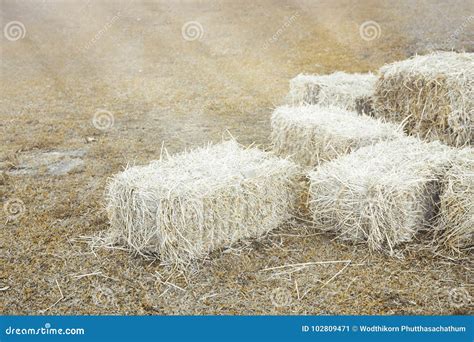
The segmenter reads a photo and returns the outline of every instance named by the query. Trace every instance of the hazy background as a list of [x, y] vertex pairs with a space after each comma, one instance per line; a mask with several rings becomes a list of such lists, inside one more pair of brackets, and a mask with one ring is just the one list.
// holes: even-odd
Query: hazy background
[[[192, 281], [177, 275], [172, 280], [187, 291], [183, 292], [156, 281], [155, 272], [162, 272], [158, 262], [151, 263], [119, 251], [91, 251], [80, 238], [97, 234], [109, 226], [103, 208], [103, 191], [106, 179], [129, 163], [144, 163], [158, 157], [163, 142], [171, 153], [219, 139], [228, 131], [245, 145], [254, 142], [267, 147], [271, 110], [285, 99], [289, 79], [300, 73], [362, 72], [375, 71], [383, 64], [435, 49], [474, 50], [474, 1], [434, 1], [141, 1], [125, 0], [95, 1], [1, 0], [0, 7], [1, 32], [0, 99], [0, 196], [4, 210], [0, 210], [0, 289], [0, 312], [13, 314], [24, 313], [237, 313], [359, 313], [460, 313], [448, 304], [447, 291], [468, 282], [467, 273], [463, 266], [413, 255], [402, 261], [369, 254], [366, 249], [341, 244], [326, 236], [317, 236], [301, 227], [292, 233], [285, 228], [237, 256], [231, 252], [216, 255]], [[306, 298], [295, 300], [294, 280], [303, 292], [333, 277], [338, 268], [313, 269], [291, 279], [270, 280], [258, 270], [271, 266], [298, 262], [350, 259], [360, 266], [349, 268], [325, 289], [311, 291]], [[276, 309], [268, 297], [276, 287], [290, 290], [294, 299], [291, 306]], [[5, 29], [17, 21], [19, 36]], [[11, 214], [12, 202], [18, 205], [17, 213]]]

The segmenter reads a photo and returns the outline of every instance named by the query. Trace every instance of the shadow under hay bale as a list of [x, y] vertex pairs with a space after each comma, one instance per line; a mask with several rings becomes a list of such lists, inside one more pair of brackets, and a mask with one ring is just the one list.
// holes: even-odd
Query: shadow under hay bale
[[355, 99], [355, 108], [356, 112], [360, 115], [365, 115], [373, 117], [375, 116], [372, 96], [360, 96]]
[[131, 167], [113, 177], [107, 187], [107, 209], [111, 226], [106, 239], [107, 244], [120, 244], [139, 254], [157, 253], [165, 264], [185, 265], [193, 259], [203, 257], [218, 248], [229, 246], [242, 238], [257, 237], [275, 228], [290, 217], [298, 199], [297, 179], [300, 175], [299, 167], [289, 160], [281, 159], [255, 148], [243, 149], [234, 140], [151, 162], [148, 166]]
[[442, 184], [443, 185], [440, 200], [439, 226], [440, 232], [437, 239], [441, 245], [455, 252], [472, 251], [474, 243], [474, 148], [465, 148], [459, 152], [459, 154], [454, 160], [451, 167], [447, 172], [446, 176]]
[[375, 86], [374, 101], [375, 115], [396, 122], [404, 122], [406, 131], [410, 134], [417, 135], [424, 139], [430, 140], [440, 140], [451, 146], [462, 146], [474, 143], [474, 53], [438, 52], [424, 56], [416, 56], [410, 59], [387, 65], [380, 69], [380, 77]]
[[314, 224], [317, 228], [335, 233], [343, 240], [366, 242], [370, 249], [387, 252], [391, 255], [396, 255], [394, 248], [401, 243], [411, 241], [415, 234], [422, 230], [431, 228], [438, 209], [438, 201], [440, 190], [440, 181], [444, 175], [454, 155], [454, 150], [437, 142], [425, 143], [409, 136], [397, 140], [380, 143], [362, 148], [350, 154], [325, 164], [309, 174], [311, 184], [310, 191], [309, 206]]
[[350, 74], [342, 72], [337, 72], [329, 75], [307, 75], [301, 74], [297, 76], [290, 81], [290, 90], [288, 96], [288, 103], [292, 105], [310, 105], [317, 104], [327, 106], [338, 106], [353, 111], [357, 110], [355, 100], [360, 97], [372, 95], [377, 77], [371, 73], [361, 74]]
[[272, 115], [271, 122], [272, 129], [271, 138], [274, 152], [280, 156], [289, 156], [300, 165], [311, 168], [320, 164], [351, 152], [357, 149], [380, 141], [396, 139], [403, 136], [394, 124], [384, 123], [366, 116], [359, 116], [354, 112], [335, 107], [324, 107], [317, 105], [291, 107], [285, 106], [277, 108]]

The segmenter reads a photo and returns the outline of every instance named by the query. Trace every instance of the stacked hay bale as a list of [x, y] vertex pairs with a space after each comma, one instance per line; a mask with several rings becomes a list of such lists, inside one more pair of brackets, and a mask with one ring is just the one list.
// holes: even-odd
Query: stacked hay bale
[[375, 119], [364, 116], [359, 116], [354, 112], [331, 106], [325, 107], [314, 105], [312, 106], [301, 106], [293, 107], [285, 106], [277, 108], [272, 115], [271, 122], [272, 132], [271, 136], [274, 153], [281, 156], [291, 156], [292, 160], [305, 167], [311, 168], [325, 162], [333, 159], [362, 147], [381, 141], [394, 139], [402, 136], [395, 125], [381, 122]]
[[474, 148], [464, 148], [453, 161], [451, 168], [449, 169], [443, 182], [443, 188], [440, 199], [440, 213], [439, 217], [440, 225], [440, 233], [438, 236], [438, 243], [456, 252], [460, 252], [473, 249], [474, 243]]
[[433, 140], [440, 140], [452, 146], [462, 146], [474, 143], [474, 53], [439, 52], [424, 56], [416, 56], [410, 59], [384, 66], [380, 70], [380, 77], [376, 84], [373, 105], [376, 116], [397, 122], [404, 122], [406, 130], [409, 134], [419, 135], [422, 139]]
[[307, 75], [301, 74], [297, 76], [290, 81], [290, 91], [288, 97], [289, 104], [294, 105], [308, 105], [317, 104], [327, 106], [337, 106], [352, 111], [356, 111], [356, 99], [361, 98], [369, 98], [373, 93], [375, 84], [377, 77], [371, 73], [361, 74], [350, 74], [342, 72], [337, 72], [329, 75]]
[[165, 159], [153, 162], [146, 166], [131, 167], [111, 179], [107, 187], [107, 210], [111, 225], [108, 235], [108, 243], [122, 244], [138, 254], [158, 253], [164, 263], [184, 265], [193, 259], [203, 257], [216, 248], [228, 246], [242, 238], [259, 236], [275, 228], [290, 217], [297, 200], [298, 193], [295, 187], [300, 169], [291, 161], [278, 158], [255, 148], [243, 149], [235, 141], [231, 141], [184, 153]]
[[348, 155], [324, 164], [309, 174], [310, 184], [309, 206], [314, 224], [320, 229], [336, 233], [341, 239], [353, 241], [365, 241], [372, 250], [386, 251], [393, 256], [395, 253], [394, 247], [401, 243], [410, 241], [418, 231], [432, 227], [437, 212], [440, 189], [440, 182], [455, 154], [454, 150], [438, 142], [424, 143], [414, 138], [405, 137], [400, 139], [380, 143], [362, 148]]

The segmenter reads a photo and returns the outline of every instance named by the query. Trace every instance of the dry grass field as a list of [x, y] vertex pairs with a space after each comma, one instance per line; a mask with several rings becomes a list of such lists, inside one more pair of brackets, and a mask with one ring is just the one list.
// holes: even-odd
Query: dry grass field
[[[136, 315], [209, 314], [472, 314], [469, 297], [473, 295], [472, 259], [455, 260], [446, 254], [407, 248], [399, 259], [368, 252], [366, 246], [345, 244], [296, 221], [256, 241], [242, 241], [237, 247], [213, 253], [200, 267], [186, 274], [160, 266], [159, 261], [137, 257], [119, 249], [91, 249], [88, 240], [108, 228], [103, 196], [106, 179], [129, 163], [142, 164], [158, 157], [163, 143], [171, 153], [218, 140], [230, 133], [241, 143], [268, 147], [272, 108], [282, 103], [288, 91], [288, 81], [299, 73], [364, 72], [376, 70], [384, 64], [435, 48], [474, 51], [474, 2], [466, 0], [444, 1], [433, 0], [401, 1], [294, 0], [282, 1], [115, 0], [99, 1], [0, 0], [1, 25], [0, 132], [0, 196], [3, 208], [0, 212], [0, 313], [5, 314], [131, 314]], [[4, 28], [14, 20], [24, 25], [24, 36], [14, 40]], [[360, 31], [362, 23], [376, 21], [374, 38]], [[185, 30], [188, 22], [197, 22], [195, 32]]]

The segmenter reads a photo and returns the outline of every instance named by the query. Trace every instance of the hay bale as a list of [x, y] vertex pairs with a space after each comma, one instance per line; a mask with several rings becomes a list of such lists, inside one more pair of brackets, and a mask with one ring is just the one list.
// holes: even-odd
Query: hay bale
[[474, 143], [474, 53], [439, 52], [423, 56], [416, 56], [410, 59], [384, 66], [380, 70], [380, 77], [375, 86], [374, 101], [375, 115], [396, 122], [404, 122], [406, 131], [410, 134], [417, 135], [426, 140], [440, 140], [452, 146], [461, 146]]
[[277, 108], [272, 115], [271, 122], [272, 132], [271, 137], [274, 152], [280, 156], [289, 156], [296, 162], [305, 167], [312, 167], [333, 159], [362, 147], [381, 141], [398, 138], [402, 136], [395, 125], [381, 122], [375, 119], [365, 116], [359, 116], [354, 112], [335, 107], [322, 107], [318, 105], [302, 106], [293, 107], [285, 106]]
[[460, 252], [473, 249], [474, 241], [474, 148], [465, 148], [459, 154], [452, 163], [452, 167], [449, 169], [443, 182], [443, 189], [440, 198], [440, 212], [439, 216], [440, 226], [439, 228], [441, 232], [438, 236], [438, 243], [453, 251]]
[[298, 195], [294, 188], [299, 169], [293, 162], [275, 157], [256, 148], [243, 149], [234, 140], [220, 144], [211, 146], [152, 162], [146, 166], [131, 167], [116, 175], [109, 181], [106, 192], [108, 213], [111, 227], [108, 233], [108, 240], [122, 245], [139, 254], [158, 253], [163, 263], [183, 265], [195, 258], [199, 258], [218, 248], [229, 246], [242, 238], [257, 237], [275, 228], [290, 217]]
[[290, 89], [288, 97], [289, 104], [294, 105], [317, 104], [327, 106], [338, 106], [352, 111], [356, 111], [355, 103], [355, 99], [362, 96], [368, 96], [372, 95], [377, 77], [371, 73], [361, 74], [350, 74], [342, 72], [338, 72], [328, 75], [307, 75], [301, 74], [297, 76], [290, 81]]
[[438, 142], [424, 143], [411, 137], [403, 138], [364, 147], [350, 154], [327, 163], [310, 173], [309, 207], [315, 226], [323, 230], [336, 233], [343, 240], [366, 242], [372, 250], [384, 251], [395, 256], [394, 247], [401, 243], [411, 241], [416, 232], [430, 228], [437, 213], [440, 188], [440, 181], [453, 158], [454, 150]]

